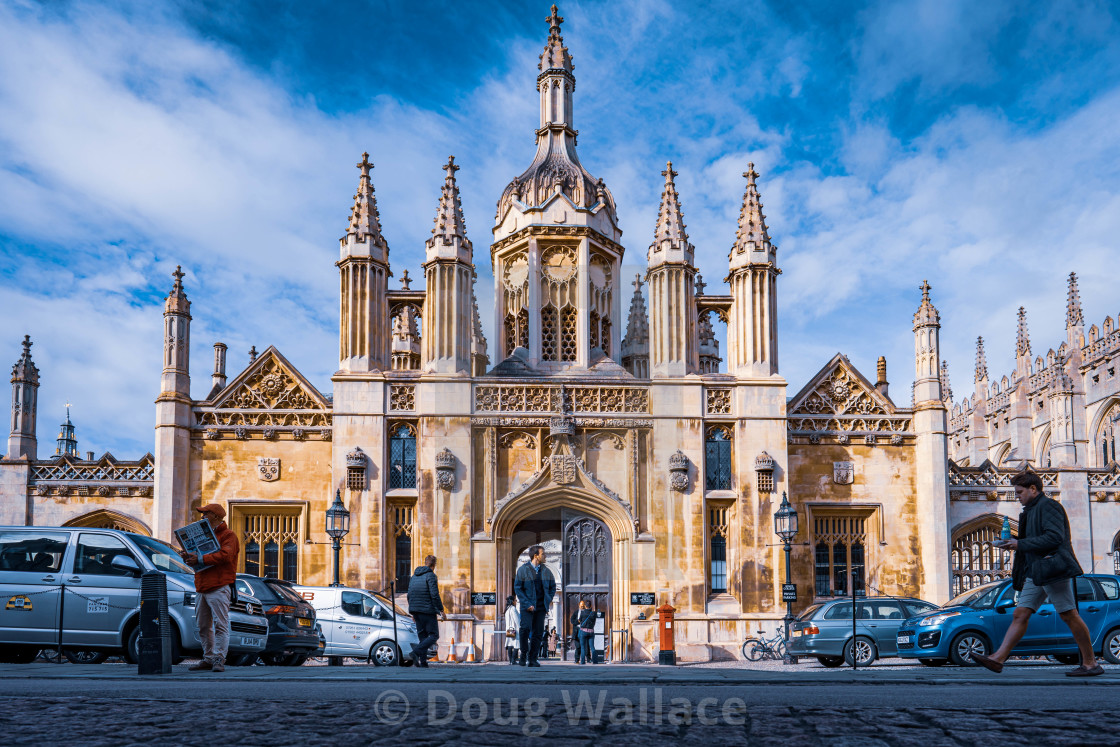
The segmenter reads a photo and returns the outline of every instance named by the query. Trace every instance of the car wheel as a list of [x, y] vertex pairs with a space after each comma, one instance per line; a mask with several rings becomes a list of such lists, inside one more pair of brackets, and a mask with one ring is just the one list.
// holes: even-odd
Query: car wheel
[[4, 663], [23, 664], [30, 663], [36, 659], [39, 655], [40, 649], [36, 647], [16, 646], [0, 646], [0, 662]]
[[378, 666], [392, 666], [396, 664], [399, 657], [396, 645], [391, 640], [379, 640], [371, 648], [367, 659], [367, 663], [372, 663]]
[[919, 662], [924, 665], [933, 667], [937, 667], [945, 665], [948, 661], [946, 659], [936, 658], [919, 658]]
[[228, 656], [225, 663], [230, 666], [240, 667], [245, 666], [253, 666], [257, 661], [258, 657], [258, 653], [243, 653], [241, 654], [232, 654]]
[[877, 657], [874, 645], [870, 639], [860, 636], [853, 641], [849, 641], [845, 647], [844, 652], [844, 659], [848, 666], [852, 666], [853, 662], [853, 647], [855, 651], [857, 666], [869, 666]]
[[989, 645], [986, 639], [977, 632], [967, 631], [958, 635], [953, 639], [949, 649], [950, 661], [959, 666], [977, 666], [972, 657], [975, 654], [987, 655], [989, 651]]
[[296, 667], [302, 666], [309, 658], [307, 654], [293, 654], [286, 663], [287, 666]]
[[1105, 638], [1102, 648], [1102, 654], [1105, 659], [1112, 664], [1116, 665], [1120, 665], [1120, 628], [1110, 632]]
[[844, 657], [840, 656], [818, 656], [817, 659], [823, 666], [830, 668], [835, 668], [841, 666], [844, 662]]
[[1052, 658], [1058, 662], [1065, 665], [1076, 665], [1080, 663], [1080, 654], [1055, 654]]
[[108, 657], [108, 653], [99, 651], [77, 650], [64, 649], [63, 654], [68, 661], [75, 664], [99, 664], [105, 661]]

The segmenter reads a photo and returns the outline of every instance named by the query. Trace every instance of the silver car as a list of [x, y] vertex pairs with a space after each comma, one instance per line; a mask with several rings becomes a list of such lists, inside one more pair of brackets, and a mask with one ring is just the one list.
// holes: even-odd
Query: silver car
[[[400, 660], [401, 652], [409, 653], [418, 642], [415, 620], [385, 597], [365, 590], [342, 587], [325, 587], [293, 586], [292, 588], [313, 606], [325, 639], [325, 650], [319, 655], [362, 658], [381, 666], [395, 665]], [[394, 607], [396, 612], [396, 631], [393, 619]]]
[[[202, 651], [195, 620], [193, 572], [170, 546], [152, 538], [117, 530], [69, 527], [0, 527], [0, 661], [20, 663], [33, 660], [40, 649], [56, 647], [60, 643], [65, 650], [87, 652], [123, 652], [134, 662], [138, 655], [140, 574], [158, 569], [166, 575], [174, 661]], [[268, 624], [259, 601], [251, 597], [240, 597], [230, 611], [230, 654], [259, 652], [266, 646]]]
[[855, 636], [853, 640], [853, 604], [850, 598], [842, 598], [814, 605], [805, 610], [790, 626], [790, 639], [787, 645], [790, 655], [797, 657], [816, 657], [825, 667], [837, 667], [845, 663], [851, 665], [854, 655], [859, 666], [869, 665], [877, 658], [897, 655], [896, 639], [899, 628], [905, 619], [932, 609], [937, 606], [919, 599], [887, 597], [864, 597], [856, 602]]

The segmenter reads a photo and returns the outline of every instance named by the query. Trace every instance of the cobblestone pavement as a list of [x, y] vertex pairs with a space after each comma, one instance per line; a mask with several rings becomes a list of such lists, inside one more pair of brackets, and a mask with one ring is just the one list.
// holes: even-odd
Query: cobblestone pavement
[[1120, 743], [1120, 716], [1114, 709], [1089, 713], [1082, 710], [943, 709], [926, 707], [849, 709], [786, 706], [750, 707], [734, 702], [658, 708], [652, 702], [615, 705], [609, 697], [601, 710], [593, 691], [584, 704], [579, 699], [538, 702], [521, 698], [519, 702], [449, 701], [447, 695], [437, 696], [433, 708], [421, 698], [387, 711], [388, 702], [343, 700], [307, 703], [262, 698], [249, 701], [220, 698], [183, 700], [88, 697], [0, 698], [0, 724], [7, 744], [156, 745], [307, 745], [310, 741], [344, 744], [476, 745], [519, 744], [611, 745], [704, 744], [871, 746], [991, 745], [1014, 739], [1037, 745], [1107, 745]]

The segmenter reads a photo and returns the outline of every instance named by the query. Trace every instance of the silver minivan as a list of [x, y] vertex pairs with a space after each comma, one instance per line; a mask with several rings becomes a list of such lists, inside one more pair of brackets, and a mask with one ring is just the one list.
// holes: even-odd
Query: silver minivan
[[[355, 657], [369, 660], [380, 666], [395, 665], [403, 650], [407, 655], [418, 642], [415, 620], [387, 598], [365, 590], [340, 587], [293, 586], [292, 588], [313, 606], [326, 642], [325, 650], [319, 653], [324, 656]], [[394, 606], [396, 611], [395, 646], [393, 616]]]
[[[165, 572], [173, 643], [172, 660], [177, 663], [186, 655], [202, 652], [195, 619], [193, 572], [172, 547], [156, 539], [118, 530], [71, 527], [34, 527], [0, 526], [0, 661], [18, 663], [32, 661], [40, 649], [57, 647], [61, 635], [62, 649], [85, 652], [123, 652], [134, 662], [138, 651], [140, 574], [151, 569]], [[241, 596], [230, 611], [230, 654], [253, 653], [266, 647], [268, 625], [259, 600]]]

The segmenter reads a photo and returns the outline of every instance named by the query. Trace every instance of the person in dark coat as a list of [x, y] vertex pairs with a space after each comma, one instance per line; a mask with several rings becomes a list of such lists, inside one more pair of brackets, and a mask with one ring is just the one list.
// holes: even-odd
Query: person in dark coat
[[594, 630], [597, 614], [588, 604], [585, 600], [580, 600], [578, 609], [573, 615], [572, 620], [578, 642], [578, 653], [576, 658], [577, 664], [595, 664], [594, 645]]
[[1062, 620], [1069, 628], [1080, 651], [1081, 665], [1065, 674], [1074, 677], [1096, 676], [1104, 673], [1094, 654], [1089, 630], [1078, 613], [1075, 592], [1075, 581], [1083, 572], [1074, 555], [1068, 518], [1062, 505], [1044, 494], [1041, 479], [1033, 473], [1022, 473], [1011, 479], [1017, 498], [1024, 507], [1019, 519], [1019, 537], [998, 543], [998, 547], [1016, 550], [1012, 571], [1013, 587], [1020, 592], [1012, 621], [998, 650], [989, 656], [974, 653], [973, 660], [993, 672], [1001, 673], [1004, 663], [1027, 630], [1029, 618], [1049, 599]]
[[439, 633], [438, 620], [446, 620], [438, 586], [438, 579], [434, 571], [437, 560], [435, 556], [430, 555], [425, 558], [425, 564], [416, 568], [413, 576], [410, 580], [407, 595], [409, 610], [417, 625], [418, 644], [413, 647], [409, 657], [417, 667], [428, 667], [428, 648], [438, 641]]
[[545, 551], [541, 545], [534, 545], [527, 550], [531, 559], [519, 568], [515, 576], [514, 591], [520, 605], [520, 665], [539, 667], [538, 656], [542, 646], [544, 629], [548, 614], [548, 610], [556, 591], [556, 584], [554, 576], [544, 563]]

